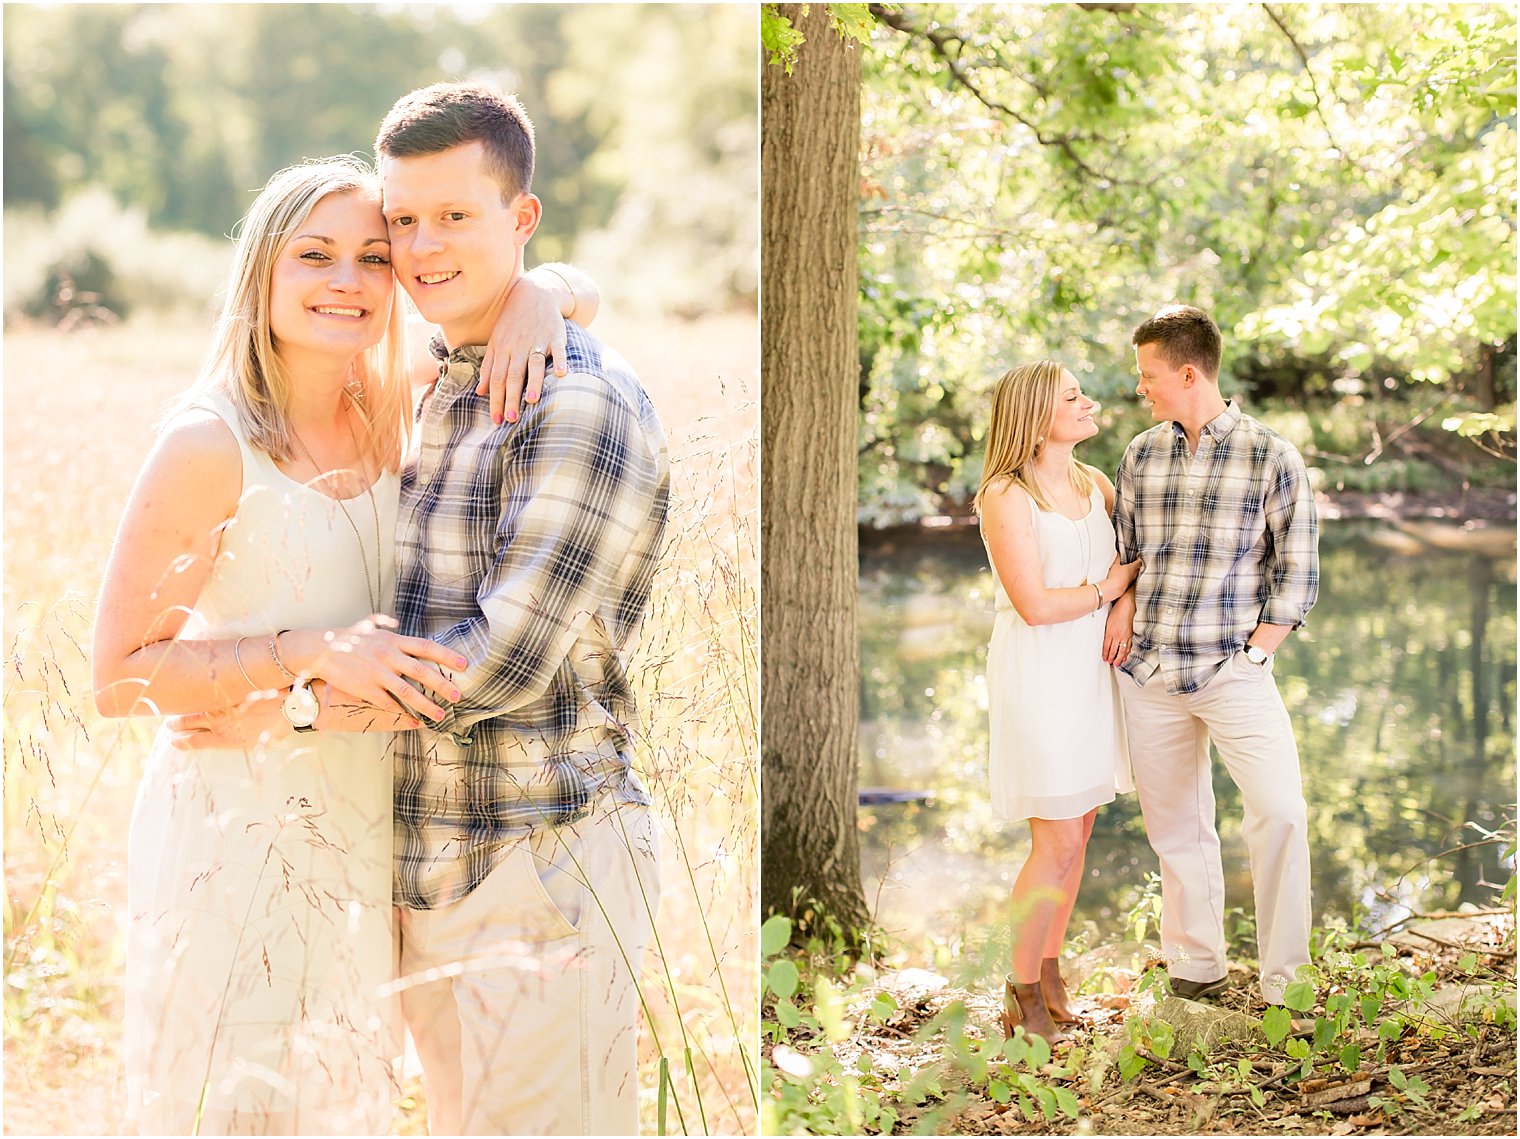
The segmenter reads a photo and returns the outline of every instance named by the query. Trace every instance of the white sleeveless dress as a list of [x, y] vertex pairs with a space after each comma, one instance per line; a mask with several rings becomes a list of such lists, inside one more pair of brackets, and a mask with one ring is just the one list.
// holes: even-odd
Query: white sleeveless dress
[[[1074, 620], [1030, 627], [1014, 608], [994, 568], [996, 611], [987, 664], [987, 690], [990, 716], [989, 763], [992, 806], [999, 816], [1009, 820], [1075, 818], [1133, 788], [1115, 670], [1101, 659], [1107, 607]], [[1089, 513], [1079, 521], [1031, 505], [1044, 585], [1048, 588], [1067, 588], [1104, 579], [1116, 553], [1116, 537], [1099, 489], [1092, 490]]]
[[[161, 729], [150, 754], [134, 805], [130, 832], [125, 1045], [129, 1119], [146, 1134], [384, 1134], [390, 1129], [397, 1019], [378, 989], [392, 980], [392, 779], [388, 733], [313, 733], [255, 749], [177, 752]], [[242, 449], [243, 491], [235, 516], [221, 534], [213, 571], [181, 635], [186, 638], [221, 638], [252, 634], [242, 653], [264, 653], [269, 631], [347, 625], [368, 616], [377, 565], [384, 607], [392, 596], [398, 478], [387, 472], [373, 487], [379, 530], [367, 494], [345, 501], [353, 526], [336, 501], [288, 477], [245, 439], [231, 405], [218, 394], [201, 401], [229, 425]]]

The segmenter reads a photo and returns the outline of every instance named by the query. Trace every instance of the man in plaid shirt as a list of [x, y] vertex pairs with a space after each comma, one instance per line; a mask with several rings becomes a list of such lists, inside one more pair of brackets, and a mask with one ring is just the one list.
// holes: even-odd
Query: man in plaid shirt
[[540, 218], [540, 202], [531, 193], [534, 132], [517, 102], [478, 85], [438, 84], [401, 98], [385, 119], [377, 139], [394, 269], [423, 316], [442, 328], [440, 375], [419, 406], [415, 457], [403, 472], [397, 557], [397, 614], [402, 632], [448, 644], [470, 663], [453, 678], [461, 694], [438, 721], [397, 736], [395, 820], [403, 1011], [422, 1061], [432, 1134], [636, 1134], [636, 983], [658, 900], [658, 844], [648, 796], [630, 766], [633, 697], [622, 654], [647, 604], [666, 519], [669, 475], [665, 439], [648, 397], [622, 358], [573, 323], [567, 328], [567, 372], [515, 421], [499, 422], [477, 391], [484, 345], [507, 294], [523, 271], [523, 250]]
[[1137, 391], [1160, 423], [1131, 441], [1118, 469], [1113, 519], [1122, 559], [1145, 561], [1134, 590], [1110, 611], [1106, 653], [1130, 679], [1121, 683], [1134, 775], [1148, 837], [1161, 862], [1162, 939], [1174, 991], [1191, 999], [1218, 992], [1228, 984], [1223, 925], [1224, 887], [1209, 761], [1210, 739], [1242, 795], [1246, 841], [1254, 884], [1263, 998], [1278, 1004], [1299, 966], [1309, 963], [1310, 889], [1306, 810], [1293, 730], [1273, 677], [1274, 654], [1292, 630], [1303, 624], [1318, 590], [1318, 517], [1303, 460], [1293, 445], [1221, 397], [1217, 381], [1223, 343], [1217, 325], [1199, 309], [1173, 304], [1137, 326], [1132, 337], [1140, 376]]

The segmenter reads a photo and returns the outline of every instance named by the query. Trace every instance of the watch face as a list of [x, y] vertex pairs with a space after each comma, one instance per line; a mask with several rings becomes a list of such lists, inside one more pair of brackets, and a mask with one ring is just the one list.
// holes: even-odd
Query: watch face
[[297, 685], [286, 697], [282, 705], [283, 713], [292, 726], [299, 728], [309, 727], [315, 722], [318, 712], [318, 703], [310, 688], [304, 685]]

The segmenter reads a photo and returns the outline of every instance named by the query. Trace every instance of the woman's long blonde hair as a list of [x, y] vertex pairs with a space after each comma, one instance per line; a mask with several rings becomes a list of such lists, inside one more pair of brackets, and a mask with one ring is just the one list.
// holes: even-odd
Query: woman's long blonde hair
[[[279, 357], [270, 323], [270, 292], [274, 266], [290, 240], [321, 200], [338, 193], [380, 194], [379, 182], [371, 167], [355, 157], [342, 156], [296, 164], [273, 175], [238, 226], [233, 261], [210, 347], [197, 381], [167, 415], [194, 404], [199, 393], [210, 389], [226, 396], [235, 407], [241, 427], [252, 444], [279, 461], [294, 457], [294, 435], [289, 417], [291, 380]], [[349, 392], [363, 427], [362, 446], [378, 465], [393, 472], [399, 468], [407, 422], [407, 385], [403, 304], [394, 299], [384, 337], [354, 360]]]
[[[1053, 419], [1064, 366], [1055, 360], [1043, 360], [1014, 367], [1000, 377], [995, 386], [984, 464], [974, 506], [979, 514], [989, 488], [1011, 483], [1023, 488], [1043, 511], [1055, 509], [1034, 476], [1031, 463], [1039, 455]], [[1080, 494], [1090, 496], [1096, 484], [1090, 467], [1072, 458], [1069, 477]]]

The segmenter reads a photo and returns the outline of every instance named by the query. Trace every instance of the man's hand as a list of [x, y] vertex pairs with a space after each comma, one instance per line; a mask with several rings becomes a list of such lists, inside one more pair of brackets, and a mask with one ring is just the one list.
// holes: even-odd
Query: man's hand
[[1133, 627], [1136, 605], [1133, 589], [1129, 589], [1112, 603], [1105, 625], [1102, 658], [1108, 664], [1116, 666], [1124, 663], [1130, 655], [1133, 638]]
[[286, 692], [280, 691], [255, 693], [239, 705], [213, 711], [171, 716], [166, 721], [173, 747], [186, 751], [216, 748], [249, 750], [295, 733], [280, 708]]
[[[173, 716], [166, 721], [174, 748], [187, 751], [221, 748], [248, 750], [296, 735], [281, 709], [286, 690], [254, 694], [241, 705], [213, 711]], [[318, 679], [310, 686], [318, 701], [319, 711], [314, 727], [320, 731], [388, 731], [413, 729], [420, 726], [419, 720], [389, 708], [375, 707]]]
[[562, 377], [567, 373], [567, 333], [562, 304], [563, 288], [557, 287], [552, 276], [549, 284], [541, 284], [531, 273], [518, 278], [510, 288], [489, 339], [481, 368], [476, 395], [489, 394], [492, 423], [518, 420], [520, 402], [536, 403], [541, 395], [548, 357], [554, 360], [554, 375]]
[[382, 614], [376, 614], [345, 629], [301, 630], [283, 635], [294, 650], [295, 667], [353, 694], [358, 701], [435, 718], [443, 716], [443, 707], [425, 694], [424, 688], [443, 700], [457, 700], [461, 694], [446, 670], [467, 668], [467, 659], [429, 639], [396, 635], [396, 619]]

